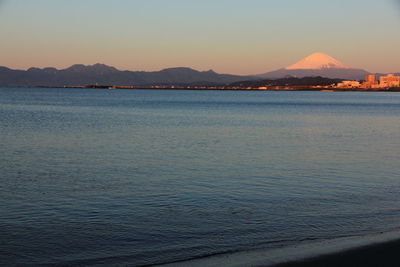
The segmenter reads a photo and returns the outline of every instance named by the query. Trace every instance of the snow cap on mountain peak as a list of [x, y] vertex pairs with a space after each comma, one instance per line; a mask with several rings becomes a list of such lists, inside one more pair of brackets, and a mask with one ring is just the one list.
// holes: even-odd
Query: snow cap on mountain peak
[[290, 66], [285, 68], [285, 69], [289, 70], [298, 69], [331, 69], [351, 69], [353, 68], [349, 66], [342, 63], [330, 56], [326, 54], [322, 53], [314, 53], [309, 56]]

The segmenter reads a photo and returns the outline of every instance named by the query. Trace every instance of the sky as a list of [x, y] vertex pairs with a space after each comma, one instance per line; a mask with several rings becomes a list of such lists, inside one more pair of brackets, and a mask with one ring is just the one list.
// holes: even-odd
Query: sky
[[16, 69], [26, 69], [30, 67], [48, 67], [65, 68], [73, 64], [89, 64], [102, 63], [114, 66], [122, 70], [138, 70], [153, 71], [171, 67], [189, 67], [199, 70], [213, 70], [220, 73], [246, 74], [258, 74], [285, 67], [314, 52], [324, 52], [348, 65], [374, 72], [400, 72], [400, 0], [193, 0], [0, 0], [0, 65]]

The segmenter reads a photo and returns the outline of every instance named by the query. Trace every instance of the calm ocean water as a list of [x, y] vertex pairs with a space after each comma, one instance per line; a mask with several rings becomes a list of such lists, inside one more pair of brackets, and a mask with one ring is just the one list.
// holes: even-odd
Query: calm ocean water
[[0, 265], [62, 264], [67, 265], [140, 265], [164, 263], [221, 253], [264, 248], [274, 248], [303, 242], [392, 231], [400, 229], [400, 93], [264, 92], [206, 91], [171, 91], [15, 88], [0, 88]]

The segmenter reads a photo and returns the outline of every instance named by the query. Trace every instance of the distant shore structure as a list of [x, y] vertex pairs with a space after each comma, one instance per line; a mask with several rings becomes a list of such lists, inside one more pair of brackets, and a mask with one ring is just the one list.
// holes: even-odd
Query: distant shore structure
[[388, 74], [390, 75], [380, 77], [380, 86], [383, 87], [399, 87], [400, 85], [400, 76], [396, 76], [393, 74]]
[[340, 83], [338, 83], [336, 87], [339, 88], [359, 88], [372, 89], [387, 88], [400, 87], [400, 76], [396, 76], [393, 74], [389, 74], [385, 76], [381, 76], [378, 81], [377, 76], [373, 74], [369, 74], [365, 76], [365, 80], [364, 82], [356, 81], [344, 81]]
[[370, 75], [366, 75], [364, 85], [364, 87], [369, 89], [374, 88], [378, 88], [379, 84], [379, 81], [377, 80], [375, 75], [373, 74], [368, 74]]

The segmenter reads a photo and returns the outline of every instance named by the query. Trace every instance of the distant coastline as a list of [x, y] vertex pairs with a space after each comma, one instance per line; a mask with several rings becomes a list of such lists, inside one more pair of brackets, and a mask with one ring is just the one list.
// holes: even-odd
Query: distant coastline
[[292, 66], [268, 73], [247, 76], [216, 73], [212, 70], [202, 71], [184, 67], [172, 68], [152, 72], [134, 71], [122, 71], [110, 66], [102, 64], [87, 65], [76, 64], [66, 69], [44, 68], [31, 68], [27, 70], [14, 70], [0, 66], [0, 87], [84, 88], [105, 89], [151, 89], [174, 90], [246, 90], [269, 91], [333, 91], [344, 92], [351, 91], [396, 92], [400, 91], [400, 73], [385, 74], [379, 73], [373, 74], [366, 71], [350, 67], [325, 54], [319, 53], [314, 53]]
[[190, 68], [184, 67], [170, 68], [152, 72], [138, 71], [122, 71], [110, 66], [102, 64], [87, 65], [77, 64], [65, 69], [47, 68], [30, 68], [26, 70], [16, 70], [0, 66], [0, 86], [15, 87], [86, 87], [93, 85], [100, 88], [105, 87], [115, 87], [119, 89], [149, 88], [170, 89], [250, 89], [273, 90], [309, 90], [330, 89], [334, 87], [343, 87], [347, 89], [355, 87], [358, 89], [379, 87], [381, 89], [400, 86], [398, 78], [400, 74], [394, 73], [382, 80], [385, 74], [381, 73], [372, 74], [367, 71], [344, 67], [345, 65], [326, 55], [315, 54], [303, 59], [307, 64], [303, 63], [297, 66], [305, 69], [294, 69], [290, 67], [267, 73], [248, 76], [216, 73], [212, 70], [200, 71]]
[[274, 86], [266, 88], [246, 88], [223, 86], [214, 86], [210, 87], [192, 86], [129, 86], [107, 85], [89, 85], [87, 86], [28, 86], [34, 88], [59, 88], [82, 89], [95, 89], [118, 90], [194, 90], [205, 91], [209, 90], [226, 91], [308, 91], [331, 92], [400, 92], [400, 87], [384, 88], [335, 88], [327, 86]]

